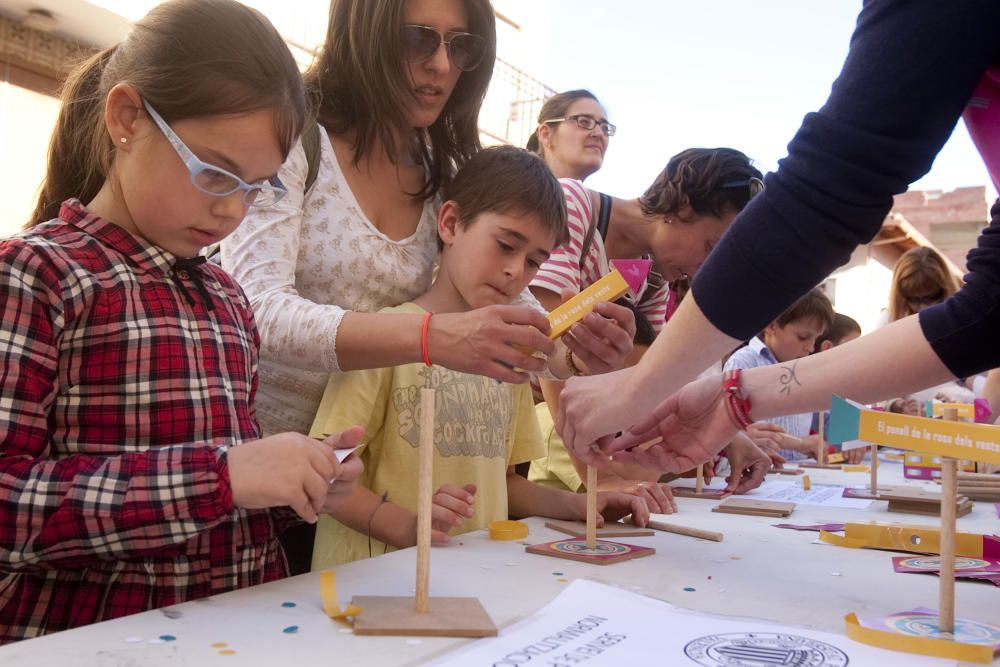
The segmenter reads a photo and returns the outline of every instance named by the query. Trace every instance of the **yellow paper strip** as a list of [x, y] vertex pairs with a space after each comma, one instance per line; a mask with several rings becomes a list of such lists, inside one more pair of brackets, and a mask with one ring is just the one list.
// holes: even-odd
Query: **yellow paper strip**
[[597, 303], [601, 301], [612, 301], [622, 296], [629, 288], [627, 282], [616, 269], [611, 272], [568, 301], [564, 303], [549, 313], [548, 317], [551, 327], [550, 338], [554, 340], [565, 333], [574, 324], [593, 311]]
[[827, 463], [832, 464], [836, 464], [845, 462], [845, 457], [841, 452], [836, 452], [829, 455], [827, 459]]
[[362, 613], [362, 609], [356, 605], [350, 604], [343, 610], [341, 610], [338, 599], [336, 589], [336, 576], [334, 571], [323, 571], [321, 574], [321, 596], [324, 612], [331, 618], [346, 625], [350, 625], [349, 619], [357, 616]]
[[825, 530], [821, 530], [819, 539], [824, 542], [837, 546], [849, 548], [862, 548], [868, 546], [864, 540], [848, 538]]
[[858, 642], [884, 649], [987, 664], [993, 662], [994, 652], [991, 646], [967, 644], [939, 639], [906, 636], [893, 632], [864, 627], [859, 622], [856, 615], [852, 612], [845, 616], [846, 633], [849, 638]]
[[963, 460], [972, 460], [987, 463], [1000, 464], [1000, 428], [990, 425], [946, 421], [887, 412], [862, 409], [859, 416], [859, 431], [857, 439], [907, 450], [922, 452]]
[[863, 473], [866, 472], [870, 472], [869, 466], [860, 464], [858, 465], [846, 465], [842, 467], [842, 472], [853, 473], [859, 472]]
[[[845, 538], [861, 541], [865, 547], [917, 553], [940, 554], [940, 529], [935, 527], [907, 525], [886, 525], [874, 523], [846, 523], [845, 528]], [[957, 532], [956, 537], [956, 555], [977, 558], [983, 558], [983, 536], [975, 533]]]

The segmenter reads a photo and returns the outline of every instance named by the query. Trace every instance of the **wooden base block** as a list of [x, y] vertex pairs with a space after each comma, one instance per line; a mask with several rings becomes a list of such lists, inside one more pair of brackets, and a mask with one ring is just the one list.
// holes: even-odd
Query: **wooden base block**
[[354, 621], [353, 630], [355, 635], [395, 635], [461, 637], [486, 637], [497, 636], [497, 628], [484, 609], [478, 599], [461, 597], [432, 597], [428, 599], [428, 612], [422, 613], [415, 612], [415, 601], [414, 597], [372, 596], [357, 596], [352, 599], [352, 604], [359, 606], [364, 610]]
[[[890, 500], [888, 506], [888, 511], [928, 515], [929, 516], [941, 516], [941, 502], [927, 501]], [[956, 517], [961, 517], [970, 513], [973, 509], [973, 503], [967, 498], [959, 497], [956, 507]]]
[[651, 555], [656, 551], [652, 548], [602, 540], [598, 540], [596, 548], [592, 550], [587, 548], [585, 539], [571, 539], [526, 546], [526, 552], [534, 554], [559, 558], [601, 565], [605, 565], [633, 559]]
[[[611, 522], [602, 527], [597, 529], [597, 538], [614, 537], [642, 537], [655, 535], [655, 531], [648, 528], [643, 528], [618, 522]], [[546, 520], [545, 527], [573, 536], [586, 536], [586, 523], [582, 521], [552, 520]]]
[[695, 489], [688, 487], [671, 487], [674, 497], [689, 498], [695, 498], [713, 500], [719, 500], [732, 495], [724, 490], [712, 489], [704, 489], [699, 494]]
[[789, 516], [795, 508], [795, 503], [747, 499], [731, 498], [711, 509], [715, 512], [779, 518]]
[[888, 500], [902, 487], [888, 486], [879, 486], [874, 493], [868, 488], [846, 488], [842, 494], [844, 498], [879, 500]]

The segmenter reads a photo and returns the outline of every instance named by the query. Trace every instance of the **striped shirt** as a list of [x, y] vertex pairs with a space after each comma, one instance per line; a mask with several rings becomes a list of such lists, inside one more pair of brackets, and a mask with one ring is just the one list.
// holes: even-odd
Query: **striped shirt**
[[[558, 294], [564, 289], [571, 289], [578, 292], [593, 284], [611, 271], [603, 240], [600, 234], [595, 232], [586, 258], [582, 257], [584, 245], [589, 228], [597, 222], [593, 212], [593, 202], [590, 191], [579, 181], [571, 179], [559, 179], [564, 191], [568, 218], [569, 241], [553, 251], [549, 259], [541, 266], [530, 286], [546, 289]], [[640, 312], [646, 316], [655, 331], [659, 333], [666, 321], [670, 285], [664, 284], [655, 289], [644, 283], [637, 303], [634, 295], [628, 295]]]
[[285, 559], [275, 534], [292, 520], [291, 509], [247, 511], [234, 508], [225, 448], [259, 437], [254, 410], [258, 339], [247, 298], [229, 276], [211, 264], [181, 263], [172, 255], [87, 212], [78, 200], [63, 204], [59, 218], [0, 242], [0, 603], [0, 642], [17, 640], [199, 598], [280, 578], [286, 573]]
[[[727, 371], [735, 368], [746, 369], [778, 364], [778, 360], [759, 337], [754, 337], [747, 345], [735, 351], [724, 364], [723, 371]], [[787, 434], [797, 437], [802, 437], [810, 434], [812, 419], [812, 413], [804, 413], [795, 415], [781, 416], [765, 420], [781, 426]], [[805, 454], [789, 449], [779, 449], [780, 454], [788, 461], [809, 459]]]

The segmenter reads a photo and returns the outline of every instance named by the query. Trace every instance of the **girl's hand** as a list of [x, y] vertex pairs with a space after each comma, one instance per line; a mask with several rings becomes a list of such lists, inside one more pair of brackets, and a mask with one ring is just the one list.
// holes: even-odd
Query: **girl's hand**
[[[357, 453], [352, 453], [338, 465], [329, 485], [324, 503], [321, 512], [331, 513], [353, 493], [364, 467], [362, 462]], [[357, 426], [346, 430], [339, 434], [332, 435], [321, 443], [332, 450], [337, 449], [350, 449], [360, 444], [364, 434], [364, 430]]]
[[467, 519], [474, 515], [473, 504], [477, 486], [470, 484], [460, 487], [450, 484], [443, 484], [432, 497], [432, 544], [437, 545], [447, 544], [451, 541], [450, 531], [458, 527]]
[[317, 512], [324, 506], [331, 483], [340, 473], [340, 467], [330, 446], [307, 436], [295, 433], [284, 433], [230, 447], [227, 454], [228, 467], [234, 505], [246, 509], [261, 509], [288, 505], [304, 520], [310, 523], [317, 522]]
[[546, 359], [534, 357], [516, 347], [538, 352], [547, 357], [555, 351], [555, 344], [547, 337], [550, 327], [547, 318], [535, 309], [524, 306], [489, 306], [462, 313], [444, 313], [436, 315], [430, 321], [428, 339], [429, 357], [433, 363], [461, 372], [487, 376], [505, 382], [516, 384], [528, 381], [528, 374], [521, 371], [540, 372], [546, 367]]
[[670, 514], [677, 512], [677, 505], [669, 485], [651, 481], [628, 480], [616, 476], [602, 480], [598, 485], [598, 492], [611, 491], [623, 492], [643, 499], [651, 513]]
[[767, 472], [772, 468], [772, 461], [770, 456], [754, 444], [751, 438], [736, 436], [726, 448], [726, 453], [730, 466], [731, 472], [727, 480], [726, 492], [740, 494], [750, 491], [761, 485]]

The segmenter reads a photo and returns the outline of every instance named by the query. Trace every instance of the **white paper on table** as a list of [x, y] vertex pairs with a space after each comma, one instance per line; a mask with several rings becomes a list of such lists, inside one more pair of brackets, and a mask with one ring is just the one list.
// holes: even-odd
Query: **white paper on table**
[[892, 665], [919, 667], [957, 665], [952, 661], [893, 652], [856, 643], [844, 636], [820, 631], [777, 624], [762, 620], [729, 618], [688, 611], [662, 601], [592, 581], [576, 579], [557, 598], [533, 616], [502, 631], [499, 637], [474, 641], [430, 664], [439, 667], [523, 667], [561, 667], [571, 665], [590, 667], [633, 665], [755, 665], [822, 665], [826, 667], [886, 667]]
[[[765, 480], [758, 488], [736, 497], [751, 497], [763, 500], [793, 502], [797, 504], [814, 505], [832, 508], [865, 509], [871, 504], [872, 500], [849, 498], [844, 498], [842, 494], [845, 487], [832, 485], [812, 484], [811, 489], [807, 491], [802, 488], [801, 481]], [[725, 480], [716, 478], [704, 486], [709, 489], [723, 489], [727, 486]], [[693, 488], [694, 482], [688, 479], [682, 479], [672, 485]]]

